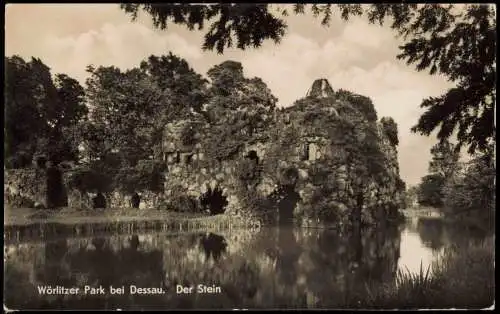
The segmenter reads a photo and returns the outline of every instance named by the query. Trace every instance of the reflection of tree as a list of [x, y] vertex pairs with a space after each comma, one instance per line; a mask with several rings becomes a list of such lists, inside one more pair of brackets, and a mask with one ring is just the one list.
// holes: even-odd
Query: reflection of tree
[[[50, 244], [46, 251], [47, 264], [53, 269], [45, 275], [48, 281], [56, 282], [57, 278], [71, 278], [76, 286], [91, 285], [96, 286], [100, 284], [118, 286], [132, 284], [145, 287], [158, 287], [164, 284], [172, 292], [176, 284], [193, 285], [203, 283], [221, 286], [223, 293], [215, 295], [189, 295], [185, 296], [169, 293], [155, 298], [151, 296], [100, 296], [92, 302], [75, 297], [51, 301], [43, 306], [52, 307], [56, 306], [81, 308], [113, 306], [128, 307], [155, 306], [159, 308], [225, 308], [244, 307], [248, 308], [277, 307], [343, 307], [357, 305], [357, 301], [365, 294], [365, 284], [385, 282], [393, 278], [399, 252], [398, 232], [391, 229], [363, 230], [357, 233], [343, 233], [339, 231], [322, 229], [296, 229], [284, 226], [279, 228], [264, 229], [251, 238], [239, 237], [240, 231], [228, 235], [204, 234], [185, 234], [178, 236], [156, 235], [155, 239], [148, 242], [148, 236], [126, 236], [75, 240]], [[32, 302], [40, 305], [42, 301], [39, 297]], [[45, 271], [43, 266], [38, 272]], [[236, 251], [233, 247], [242, 247]]]
[[110, 285], [117, 286], [134, 284], [135, 285], [146, 284], [146, 287], [159, 287], [162, 282], [162, 269], [163, 271], [162, 258], [163, 254], [159, 250], [145, 251], [140, 250], [141, 244], [137, 235], [133, 235], [128, 240], [129, 245], [115, 248], [111, 246], [110, 239], [100, 238], [94, 238], [91, 242], [93, 247], [82, 247], [74, 253], [69, 256], [69, 262], [74, 273], [77, 273], [85, 279], [86, 284], [102, 285], [106, 287]]
[[205, 252], [207, 262], [213, 256], [214, 261], [218, 261], [222, 254], [226, 251], [227, 245], [226, 241], [225, 241], [224, 237], [211, 233], [207, 235], [202, 236], [200, 243], [203, 248]]
[[[307, 275], [308, 281], [308, 289], [316, 296], [317, 301], [314, 305], [319, 307], [332, 306], [337, 307], [358, 306], [357, 302], [366, 293], [365, 286], [389, 281], [393, 279], [397, 268], [397, 260], [399, 256], [399, 241], [397, 229], [387, 228], [352, 230], [345, 235], [333, 230], [325, 230], [319, 231], [319, 238], [310, 240], [306, 247], [310, 248], [307, 253], [314, 266], [310, 268]], [[325, 282], [330, 283], [325, 286]]]
[[65, 258], [68, 250], [67, 240], [60, 240], [46, 243], [45, 248], [45, 266], [37, 272], [37, 279], [47, 285], [62, 285], [71, 286], [75, 284], [74, 278], [72, 278], [71, 270]]
[[420, 218], [417, 224], [418, 233], [422, 242], [425, 246], [434, 250], [439, 250], [444, 246], [443, 229], [443, 225], [442, 221], [434, 219], [426, 219]]

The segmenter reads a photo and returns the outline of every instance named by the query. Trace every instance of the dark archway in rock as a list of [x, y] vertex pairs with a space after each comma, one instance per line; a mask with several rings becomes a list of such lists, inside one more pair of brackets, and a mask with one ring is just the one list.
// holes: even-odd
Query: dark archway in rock
[[62, 174], [60, 170], [54, 167], [48, 167], [47, 170], [47, 208], [56, 208], [61, 207], [68, 206], [68, 199], [66, 191], [63, 183]]
[[223, 195], [223, 190], [219, 187], [215, 187], [213, 190], [210, 186], [207, 191], [203, 194], [202, 194], [200, 202], [204, 211], [208, 209], [211, 215], [215, 215], [224, 213], [228, 204], [227, 197]]
[[132, 195], [131, 200], [132, 209], [133, 208], [139, 208], [140, 203], [141, 199], [137, 192], [136, 192]]
[[278, 212], [278, 219], [280, 225], [289, 225], [293, 223], [293, 217], [295, 208], [297, 204], [301, 199], [300, 195], [295, 189], [297, 182], [299, 178], [299, 174], [297, 169], [293, 167], [289, 167], [281, 172], [279, 180], [279, 188], [271, 194], [270, 198], [272, 202], [276, 205]]
[[280, 190], [281, 197], [277, 204], [278, 206], [278, 216], [280, 225], [290, 225], [293, 221], [294, 211], [297, 204], [301, 199], [299, 194], [295, 191], [294, 186], [287, 185], [281, 187]]
[[254, 150], [250, 150], [252, 151], [249, 151], [247, 155], [245, 157], [253, 161], [257, 164], [259, 164], [259, 158], [257, 152]]
[[101, 192], [98, 192], [96, 196], [92, 199], [93, 207], [95, 209], [102, 208], [106, 208], [106, 200], [104, 196]]

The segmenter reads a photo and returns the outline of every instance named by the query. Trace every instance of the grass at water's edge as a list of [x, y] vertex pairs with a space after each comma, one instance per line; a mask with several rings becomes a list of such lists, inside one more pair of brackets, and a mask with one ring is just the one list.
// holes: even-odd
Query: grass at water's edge
[[421, 266], [419, 274], [408, 271], [398, 271], [395, 281], [380, 288], [366, 287], [366, 293], [361, 303], [365, 306], [371, 308], [398, 309], [425, 308], [430, 309], [465, 308], [488, 308], [494, 305], [495, 276], [494, 267], [494, 237], [489, 237], [480, 244], [474, 243], [464, 247], [455, 247], [446, 249], [442, 258], [426, 269]]
[[244, 220], [240, 217], [235, 217], [231, 215], [218, 215], [212, 216], [205, 214], [198, 214], [171, 212], [152, 209], [116, 208], [85, 210], [71, 208], [51, 209], [11, 208], [4, 208], [4, 226], [23, 226], [43, 223], [47, 224], [52, 223], [64, 224], [105, 223], [144, 221], [176, 221], [180, 222], [187, 221], [199, 222], [203, 221], [208, 224], [234, 222], [249, 222]]
[[211, 216], [207, 215], [179, 213], [155, 210], [119, 209], [89, 210], [75, 210], [66, 208], [58, 210], [46, 210], [16, 209], [4, 212], [5, 221], [4, 228], [4, 243], [20, 243], [38, 241], [42, 240], [47, 241], [55, 240], [69, 236], [79, 238], [84, 238], [107, 234], [115, 235], [146, 232], [178, 233], [183, 232], [222, 232], [237, 229], [259, 230], [260, 224], [253, 219], [233, 215], [223, 214]]

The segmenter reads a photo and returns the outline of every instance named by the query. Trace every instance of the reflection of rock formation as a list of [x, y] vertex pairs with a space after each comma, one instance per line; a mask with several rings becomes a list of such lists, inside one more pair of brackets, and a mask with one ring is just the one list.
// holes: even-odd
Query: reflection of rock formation
[[[344, 235], [332, 230], [322, 230], [305, 238], [301, 245], [303, 252], [300, 256], [296, 274], [297, 281], [286, 290], [300, 289], [302, 282], [306, 280], [305, 289], [301, 291], [314, 301], [313, 305], [318, 307], [331, 306], [345, 306], [356, 294], [364, 293], [365, 284], [371, 285], [393, 280], [397, 269], [397, 261], [399, 257], [399, 235], [397, 230], [365, 230], [361, 232]], [[279, 284], [290, 285], [287, 281], [280, 281]]]
[[[34, 251], [29, 260], [39, 260], [36, 256], [45, 256], [45, 262], [36, 266], [37, 282], [78, 286], [99, 284], [117, 286], [134, 284], [138, 286], [175, 288], [175, 284], [189, 285], [203, 283], [221, 286], [224, 292], [219, 295], [202, 295], [178, 296], [174, 293], [168, 293], [158, 298], [125, 295], [116, 297], [114, 302], [124, 309], [135, 305], [163, 308], [178, 308], [291, 307], [303, 307], [348, 306], [363, 290], [366, 284], [386, 282], [393, 278], [398, 257], [399, 237], [397, 230], [364, 230], [357, 234], [342, 234], [334, 230], [294, 229], [290, 227], [265, 229], [250, 235], [239, 231], [226, 234], [143, 235], [104, 237], [61, 241], [48, 244], [43, 252]], [[88, 301], [82, 300], [78, 303], [75, 297], [73, 306], [82, 308], [90, 306]], [[102, 306], [109, 296], [97, 297], [93, 304]], [[38, 294], [30, 301], [36, 308], [42, 301]], [[29, 287], [18, 288], [15, 293], [20, 293]], [[60, 305], [67, 301], [58, 301]]]
[[299, 256], [300, 256], [300, 247], [296, 240], [294, 233], [292, 228], [280, 228], [278, 233], [277, 246], [278, 251], [277, 262], [276, 266], [278, 270], [278, 275], [281, 281], [288, 285], [295, 283], [297, 278], [297, 272], [296, 268]]

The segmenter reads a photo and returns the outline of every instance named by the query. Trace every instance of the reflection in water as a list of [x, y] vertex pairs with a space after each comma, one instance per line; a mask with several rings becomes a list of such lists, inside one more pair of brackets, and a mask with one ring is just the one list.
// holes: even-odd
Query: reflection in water
[[218, 261], [222, 254], [226, 252], [227, 244], [225, 238], [214, 233], [210, 233], [207, 235], [203, 235], [200, 241], [202, 247], [205, 253], [206, 259], [207, 261], [212, 257], [214, 261]]
[[408, 230], [404, 230], [401, 235], [401, 242], [405, 244], [401, 246], [401, 254], [400, 258], [398, 262], [400, 269], [405, 270], [409, 270], [410, 272], [417, 273], [419, 272], [421, 267], [425, 270], [429, 267], [431, 267], [434, 261], [439, 257], [443, 250], [433, 250], [427, 245], [423, 243], [419, 234], [411, 232]]
[[[10, 308], [64, 308], [109, 309], [113, 308], [142, 309], [191, 308], [240, 308], [285, 307], [291, 308], [356, 307], [366, 293], [366, 286], [382, 285], [393, 281], [398, 268], [405, 267], [418, 271], [421, 258], [428, 264], [434, 259], [433, 251], [426, 243], [435, 243], [430, 246], [436, 248], [446, 241], [445, 233], [423, 224], [416, 233], [407, 229], [402, 232], [396, 228], [387, 228], [342, 234], [334, 230], [320, 229], [301, 229], [285, 226], [278, 228], [265, 228], [253, 234], [242, 230], [220, 234], [209, 233], [205, 234], [139, 234], [119, 236], [97, 236], [90, 238], [69, 238], [52, 242], [30, 243], [19, 243], [6, 246], [6, 301]], [[67, 287], [102, 286], [125, 287], [125, 294], [54, 296], [40, 295], [35, 287], [45, 285], [62, 285]], [[196, 287], [200, 284], [221, 287], [222, 294], [177, 294], [175, 290], [177, 284]], [[143, 295], [129, 293], [129, 286], [165, 288], [166, 293]]]
[[438, 251], [444, 246], [443, 229], [443, 225], [441, 221], [437, 219], [432, 219], [420, 218], [417, 224], [417, 229], [422, 243], [427, 247], [433, 250]]

